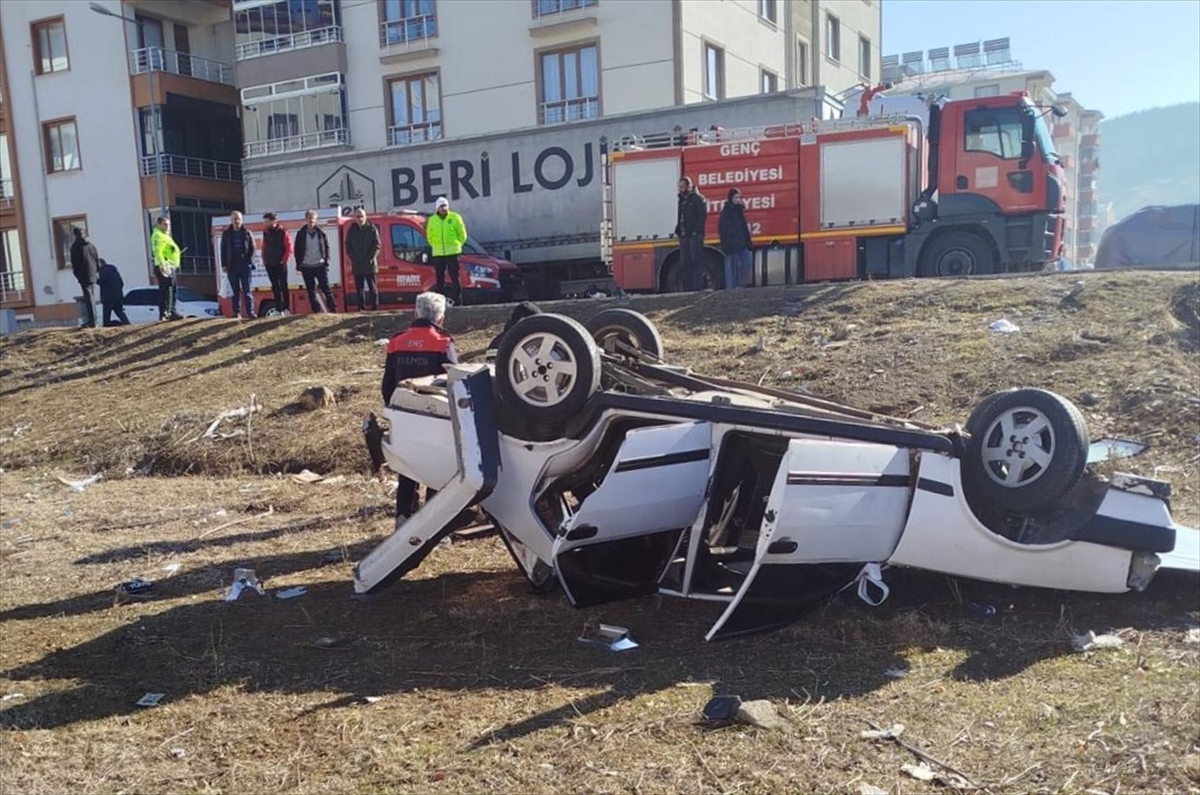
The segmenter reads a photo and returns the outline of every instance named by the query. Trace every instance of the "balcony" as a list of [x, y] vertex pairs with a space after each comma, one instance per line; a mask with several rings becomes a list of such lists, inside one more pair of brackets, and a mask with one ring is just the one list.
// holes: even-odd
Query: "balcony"
[[388, 128], [388, 145], [395, 146], [426, 142], [442, 138], [442, 127], [440, 122], [427, 122], [407, 125], [392, 126]]
[[337, 146], [348, 146], [350, 142], [350, 129], [334, 129], [293, 136], [269, 139], [245, 143], [243, 147], [243, 157], [250, 158], [278, 155]]
[[0, 209], [12, 209], [14, 202], [14, 192], [12, 179], [0, 179]]
[[558, 101], [541, 103], [539, 107], [539, 123], [543, 125], [550, 125], [599, 118], [599, 96], [569, 99]]
[[153, 72], [162, 72], [230, 86], [234, 85], [233, 69], [230, 65], [191, 54], [168, 50], [158, 47], [148, 47], [131, 51], [131, 74], [138, 75]]
[[285, 35], [266, 38], [255, 41], [241, 43], [236, 46], [236, 59], [242, 61], [282, 52], [304, 49], [329, 43], [343, 42], [343, 32], [341, 26], [331, 26], [323, 28]]
[[597, 0], [533, 0], [533, 14], [535, 18], [559, 17], [574, 11], [597, 6]]
[[382, 22], [380, 28], [380, 47], [387, 47], [398, 45], [411, 45], [417, 43], [423, 43], [437, 37], [437, 23], [435, 14], [426, 14]]
[[1059, 140], [1073, 138], [1075, 131], [1072, 125], [1068, 123], [1053, 124], [1051, 132], [1052, 138]]
[[141, 175], [147, 177], [159, 174], [205, 179], [236, 182], [242, 182], [241, 164], [168, 154], [143, 156], [141, 163]]
[[28, 301], [31, 296], [26, 284], [24, 271], [0, 271], [0, 304], [20, 303]]
[[1089, 134], [1082, 136], [1080, 143], [1081, 148], [1090, 148], [1094, 149], [1099, 147], [1099, 134]]

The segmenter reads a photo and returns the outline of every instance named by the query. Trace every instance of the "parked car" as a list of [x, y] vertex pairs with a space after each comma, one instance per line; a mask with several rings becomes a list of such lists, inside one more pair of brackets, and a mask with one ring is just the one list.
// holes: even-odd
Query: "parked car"
[[[155, 322], [159, 320], [159, 295], [157, 287], [134, 288], [126, 292], [124, 306], [131, 323], [136, 324]], [[220, 317], [219, 306], [217, 302], [204, 296], [191, 288], [178, 287], [176, 295], [177, 299], [177, 312], [185, 317], [192, 318]]]
[[391, 469], [439, 491], [354, 569], [356, 591], [374, 592], [413, 569], [447, 533], [461, 510], [478, 503], [497, 528], [518, 567], [537, 590], [559, 585], [576, 607], [654, 592], [727, 604], [708, 640], [773, 628], [792, 621], [816, 601], [851, 585], [871, 604], [887, 598], [884, 567], [900, 566], [1017, 585], [1095, 592], [1142, 590], [1161, 566], [1200, 570], [1200, 533], [1172, 522], [1167, 483], [1129, 475], [1102, 476], [1088, 461], [1106, 457], [1107, 441], [1091, 444], [1083, 416], [1069, 400], [1040, 389], [1012, 389], [984, 398], [962, 427], [941, 427], [885, 416], [797, 393], [701, 375], [662, 363], [663, 343], [651, 321], [626, 309], [607, 309], [583, 324], [547, 313], [522, 320], [502, 337], [494, 364], [451, 366], [447, 374], [401, 383], [383, 413], [390, 426], [385, 433], [372, 418], [363, 429]]

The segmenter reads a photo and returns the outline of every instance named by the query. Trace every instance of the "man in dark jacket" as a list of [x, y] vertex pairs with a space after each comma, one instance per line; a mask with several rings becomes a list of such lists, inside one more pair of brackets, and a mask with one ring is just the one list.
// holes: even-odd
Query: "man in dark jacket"
[[[446, 298], [438, 293], [424, 292], [416, 297], [414, 312], [415, 318], [410, 328], [392, 338], [387, 347], [387, 356], [382, 384], [382, 394], [385, 406], [390, 404], [392, 394], [398, 384], [404, 380], [443, 373], [445, 364], [457, 364], [457, 355], [451, 335], [442, 328], [446, 309]], [[396, 529], [417, 510], [417, 482], [399, 473], [396, 497]], [[427, 501], [435, 493], [427, 489]]]
[[675, 233], [680, 241], [680, 261], [683, 277], [681, 286], [685, 290], [702, 290], [704, 285], [703, 246], [707, 209], [707, 201], [695, 188], [690, 178], [685, 176], [678, 182], [678, 219]]
[[93, 287], [97, 281], [99, 262], [97, 249], [87, 238], [84, 230], [78, 227], [73, 227], [74, 239], [70, 248], [70, 258], [74, 275], [80, 285], [83, 296], [86, 313], [85, 327], [94, 328], [96, 324]]
[[[130, 322], [123, 308], [124, 292], [123, 280], [118, 270], [115, 266], [100, 258], [99, 262], [98, 281], [103, 311], [102, 316], [103, 326], [128, 325]], [[118, 322], [111, 322], [114, 313]]]
[[365, 210], [359, 207], [354, 214], [354, 222], [347, 228], [345, 246], [347, 254], [351, 260], [352, 272], [355, 280], [358, 311], [364, 311], [364, 291], [368, 293], [370, 300], [370, 309], [377, 310], [379, 298], [376, 284], [377, 258], [381, 248], [378, 229], [372, 224], [368, 222]]
[[[316, 224], [318, 213], [314, 208], [306, 211], [306, 225], [296, 232], [294, 244], [294, 257], [299, 271], [304, 280], [311, 312], [336, 312], [336, 303], [330, 288], [328, 279], [329, 257], [329, 243], [325, 232]], [[322, 294], [316, 293], [319, 285]]]
[[231, 225], [222, 234], [220, 242], [221, 263], [229, 281], [232, 291], [232, 310], [234, 319], [240, 316], [244, 302], [245, 318], [254, 320], [255, 314], [250, 284], [255, 246], [252, 234], [244, 227], [242, 213], [233, 210], [230, 217]]
[[268, 212], [263, 215], [265, 226], [263, 233], [262, 260], [271, 284], [274, 304], [281, 315], [290, 314], [290, 292], [287, 280], [287, 262], [293, 256], [291, 238], [278, 222], [275, 212]]
[[748, 225], [745, 218], [744, 202], [738, 189], [730, 188], [726, 202], [721, 212], [718, 227], [721, 248], [725, 255], [724, 272], [726, 289], [749, 286], [751, 282], [752, 259], [751, 248], [752, 243]]

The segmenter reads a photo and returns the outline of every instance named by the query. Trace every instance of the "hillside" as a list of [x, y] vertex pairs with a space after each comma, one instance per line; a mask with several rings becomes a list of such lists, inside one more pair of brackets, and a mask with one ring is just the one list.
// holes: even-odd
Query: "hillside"
[[1147, 205], [1168, 205], [1200, 202], [1200, 103], [1193, 102], [1146, 110], [1105, 120], [1101, 124], [1100, 168], [1098, 186], [1101, 201], [1114, 203], [1116, 221]]

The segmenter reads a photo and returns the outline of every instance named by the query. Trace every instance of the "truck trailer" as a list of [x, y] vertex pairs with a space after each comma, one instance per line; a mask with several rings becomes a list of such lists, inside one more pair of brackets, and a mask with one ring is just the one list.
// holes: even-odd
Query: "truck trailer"
[[714, 129], [681, 136], [670, 133], [614, 144], [605, 173], [601, 241], [616, 284], [626, 291], [677, 291], [684, 282], [677, 242], [672, 236], [677, 216], [676, 202], [665, 193], [688, 175], [708, 203], [702, 281], [716, 288], [724, 282], [717, 221], [730, 187], [742, 193], [753, 246], [755, 285], [912, 276], [953, 276], [1042, 270], [1061, 254], [1064, 217], [1063, 170], [1043, 116], [1060, 109], [1037, 107], [1025, 93], [952, 102], [889, 100], [875, 88], [863, 93], [859, 116], [737, 129]]

